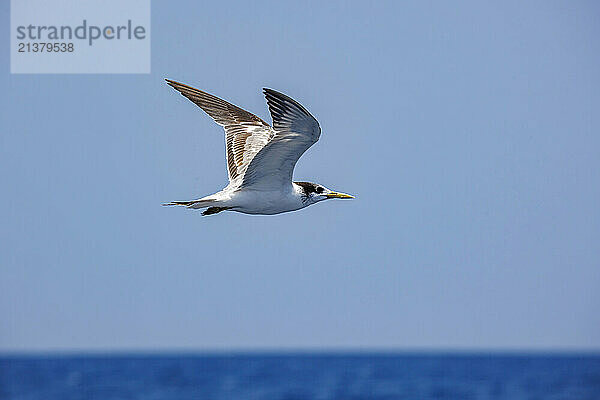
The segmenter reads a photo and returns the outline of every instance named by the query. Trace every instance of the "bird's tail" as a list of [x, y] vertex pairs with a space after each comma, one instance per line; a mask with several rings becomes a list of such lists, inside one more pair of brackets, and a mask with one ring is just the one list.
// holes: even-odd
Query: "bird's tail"
[[188, 208], [196, 209], [210, 207], [216, 205], [217, 203], [216, 199], [208, 198], [204, 198], [200, 199], [187, 201], [174, 201], [162, 204], [164, 206], [184, 206]]

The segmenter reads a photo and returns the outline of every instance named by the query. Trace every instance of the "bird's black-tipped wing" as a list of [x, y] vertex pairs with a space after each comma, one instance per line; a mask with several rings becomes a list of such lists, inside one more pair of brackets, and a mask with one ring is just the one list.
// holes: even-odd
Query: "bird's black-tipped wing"
[[255, 156], [275, 135], [275, 131], [265, 122], [255, 115], [215, 96], [181, 83], [166, 79], [167, 83], [206, 112], [219, 125], [223, 126], [226, 134], [226, 154], [229, 180], [233, 182], [242, 180], [248, 167]]
[[274, 90], [263, 89], [273, 121], [274, 136], [253, 158], [244, 175], [242, 186], [252, 186], [266, 190], [270, 189], [277, 190], [283, 186], [291, 184], [293, 172], [296, 163], [303, 153], [319, 139], [321, 130], [317, 120], [299, 103], [287, 96]]

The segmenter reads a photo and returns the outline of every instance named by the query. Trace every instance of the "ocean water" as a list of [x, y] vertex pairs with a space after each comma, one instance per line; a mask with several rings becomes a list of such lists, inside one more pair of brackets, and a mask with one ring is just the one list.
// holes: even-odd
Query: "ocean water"
[[154, 356], [8, 356], [0, 357], [0, 399], [21, 400], [69, 400], [82, 399], [115, 400], [119, 399], [148, 400], [247, 399], [252, 400], [349, 399], [386, 399], [579, 399], [600, 400], [600, 355], [588, 356], [405, 354], [285, 354], [190, 355]]

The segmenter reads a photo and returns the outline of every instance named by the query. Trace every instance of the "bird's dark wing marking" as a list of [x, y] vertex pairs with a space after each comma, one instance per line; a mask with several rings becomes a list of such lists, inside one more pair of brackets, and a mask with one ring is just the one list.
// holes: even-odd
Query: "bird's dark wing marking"
[[317, 120], [299, 103], [287, 96], [274, 90], [263, 89], [273, 121], [274, 137], [254, 156], [244, 175], [242, 186], [250, 186], [276, 190], [285, 185], [290, 185], [295, 165], [302, 154], [319, 139], [321, 130]]
[[197, 105], [211, 117], [218, 124], [224, 127], [226, 135], [226, 151], [229, 181], [241, 181], [249, 165], [258, 152], [274, 137], [275, 132], [267, 123], [255, 115], [215, 96], [184, 84], [166, 79], [167, 83], [178, 91], [184, 96]]

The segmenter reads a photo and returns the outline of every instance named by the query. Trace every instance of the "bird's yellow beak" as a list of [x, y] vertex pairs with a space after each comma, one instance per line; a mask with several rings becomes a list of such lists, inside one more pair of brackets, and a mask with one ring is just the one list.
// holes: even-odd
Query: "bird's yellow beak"
[[354, 199], [354, 196], [348, 194], [335, 192], [331, 192], [324, 195], [328, 198], [350, 199]]

